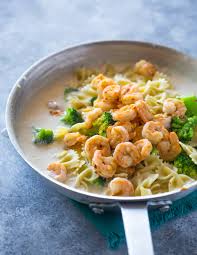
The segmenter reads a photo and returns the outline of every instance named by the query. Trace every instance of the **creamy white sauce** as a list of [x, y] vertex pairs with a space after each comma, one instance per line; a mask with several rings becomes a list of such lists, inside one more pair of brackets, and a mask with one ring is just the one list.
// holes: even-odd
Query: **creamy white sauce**
[[[59, 82], [54, 84], [40, 90], [36, 94], [29, 98], [25, 105], [25, 109], [22, 110], [17, 125], [17, 131], [19, 143], [26, 157], [34, 166], [42, 171], [47, 175], [54, 176], [52, 172], [47, 171], [47, 167], [49, 163], [54, 162], [58, 160], [56, 155], [61, 152], [64, 148], [63, 142], [55, 142], [49, 145], [43, 144], [39, 144], [37, 145], [32, 142], [32, 127], [43, 128], [48, 128], [54, 131], [56, 130], [58, 126], [65, 126], [60, 120], [60, 116], [54, 116], [50, 115], [47, 105], [48, 101], [52, 100], [56, 101], [63, 111], [65, 108], [64, 95], [65, 83]], [[105, 193], [105, 188], [97, 186], [92, 185], [89, 189], [90, 192], [99, 193]], [[75, 182], [75, 178], [72, 177], [67, 179], [65, 183], [70, 186], [74, 186]]]
[[25, 105], [25, 109], [21, 112], [17, 126], [17, 131], [18, 135], [19, 143], [22, 149], [27, 157], [35, 166], [39, 168], [43, 171], [45, 171], [49, 162], [52, 162], [57, 160], [55, 156], [56, 153], [62, 151], [62, 144], [56, 142], [52, 144], [46, 145], [35, 145], [32, 141], [32, 127], [43, 128], [48, 128], [54, 130], [59, 126], [63, 126], [63, 124], [59, 121], [60, 117], [58, 116], [51, 116], [47, 107], [48, 100], [53, 100], [57, 101], [61, 108], [64, 109], [64, 97], [63, 99], [65, 85], [57, 83], [46, 88], [41, 89], [37, 94], [32, 96]]

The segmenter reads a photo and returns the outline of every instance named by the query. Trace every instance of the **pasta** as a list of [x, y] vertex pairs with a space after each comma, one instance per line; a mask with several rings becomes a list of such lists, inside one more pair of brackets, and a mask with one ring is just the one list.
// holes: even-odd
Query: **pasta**
[[[141, 60], [135, 64], [134, 68], [126, 67], [118, 72], [112, 65], [103, 66], [103, 74], [97, 71], [81, 68], [77, 73], [77, 90], [67, 89], [65, 99], [65, 111], [61, 118], [65, 126], [59, 126], [54, 133], [54, 137], [50, 137], [49, 141], [53, 140], [63, 145], [64, 150], [57, 155], [57, 161], [49, 164], [48, 169], [58, 181], [92, 192], [96, 192], [116, 196], [144, 196], [173, 191], [181, 188], [186, 184], [194, 181], [197, 162], [197, 152], [192, 145], [193, 133], [197, 125], [196, 119], [188, 119], [186, 106], [165, 74], [159, 72], [153, 64], [144, 60]], [[188, 171], [184, 173], [184, 161], [181, 157], [182, 153], [187, 160], [192, 160], [193, 167], [192, 176]], [[183, 123], [187, 123], [185, 127], [189, 131], [190, 137], [187, 137], [187, 132], [182, 132]], [[42, 134], [46, 136], [48, 130], [44, 130]], [[188, 141], [183, 144], [181, 139]]]
[[59, 162], [63, 164], [68, 170], [72, 170], [78, 168], [82, 165], [84, 164], [84, 162], [80, 160], [78, 153], [74, 150], [65, 150], [56, 156], [59, 158]]
[[91, 166], [89, 166], [85, 164], [80, 168], [78, 170], [76, 179], [75, 184], [76, 187], [80, 187], [80, 186], [87, 190], [88, 190], [88, 185], [92, 184], [98, 177], [98, 176], [95, 172], [93, 167]]
[[91, 105], [91, 98], [97, 96], [96, 90], [90, 85], [88, 83], [87, 85], [81, 88], [80, 91], [72, 92], [67, 98], [68, 102], [67, 106], [70, 107], [72, 107], [76, 109], [84, 108]]
[[185, 151], [195, 164], [197, 164], [197, 150], [193, 147], [190, 145], [185, 144], [181, 142], [180, 143], [180, 144], [182, 147], [184, 151]]
[[145, 166], [139, 166], [139, 169], [137, 173], [132, 180], [136, 188], [135, 191], [135, 195], [138, 196], [142, 196], [165, 192], [174, 190], [178, 188], [180, 188], [186, 183], [192, 180], [191, 178], [185, 175], [178, 174], [176, 170], [172, 165], [165, 163], [157, 156], [151, 155], [144, 162]]
[[64, 138], [65, 134], [69, 133], [68, 132], [68, 128], [64, 127], [58, 127], [56, 131], [55, 130], [54, 138], [57, 140], [62, 140]]

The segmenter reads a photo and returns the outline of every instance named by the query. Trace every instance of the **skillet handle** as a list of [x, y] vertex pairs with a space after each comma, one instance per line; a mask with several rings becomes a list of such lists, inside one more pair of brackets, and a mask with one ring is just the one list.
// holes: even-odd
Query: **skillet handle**
[[123, 220], [126, 238], [127, 242], [128, 250], [128, 254], [131, 255], [140, 255], [144, 254], [149, 255], [154, 255], [152, 240], [149, 221], [147, 204], [146, 202], [142, 202], [140, 203], [121, 203], [120, 206]]

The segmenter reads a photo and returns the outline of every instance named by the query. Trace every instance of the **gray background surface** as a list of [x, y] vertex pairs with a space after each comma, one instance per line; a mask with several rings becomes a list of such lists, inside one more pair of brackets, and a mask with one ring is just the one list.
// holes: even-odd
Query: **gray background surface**
[[[0, 0], [0, 7], [0, 129], [5, 128], [4, 115], [7, 96], [13, 84], [20, 74], [30, 65], [41, 57], [70, 45], [97, 40], [125, 39], [146, 41], [159, 43], [176, 48], [197, 57], [197, 25], [197, 1], [176, 0], [164, 1], [149, 1], [143, 0], [135, 1], [127, 0], [123, 1], [115, 0], [83, 0], [58, 0], [54, 1], [46, 0]], [[113, 251], [109, 250], [104, 239], [97, 230], [69, 200], [53, 191], [49, 190], [44, 184], [42, 179], [27, 166], [17, 154], [6, 137], [0, 135], [0, 254], [22, 254], [27, 255], [42, 254], [64, 254], [68, 255], [93, 254], [110, 255], [127, 254], [126, 245], [122, 245], [119, 250]], [[153, 237], [156, 254], [174, 254], [189, 255], [197, 254], [196, 249], [197, 238], [196, 234], [197, 216], [195, 212], [186, 216], [167, 223], [153, 233]]]

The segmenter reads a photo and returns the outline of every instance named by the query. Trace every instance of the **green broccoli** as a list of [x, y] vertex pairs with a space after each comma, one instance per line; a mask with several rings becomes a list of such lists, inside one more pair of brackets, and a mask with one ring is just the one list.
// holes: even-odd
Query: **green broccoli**
[[94, 102], [97, 98], [96, 95], [94, 98], [93, 96], [90, 100], [90, 103], [93, 107]]
[[66, 87], [64, 90], [64, 99], [66, 99], [66, 97], [67, 97], [69, 93], [76, 91], [78, 91], [78, 88]]
[[106, 179], [103, 178], [99, 176], [99, 177], [93, 180], [92, 183], [93, 184], [99, 186], [104, 186], [106, 182]]
[[97, 120], [92, 123], [92, 128], [85, 130], [81, 130], [80, 132], [88, 136], [98, 135], [96, 134], [98, 134], [102, 136], [106, 136], [106, 131], [107, 127], [114, 124], [115, 122], [112, 117], [111, 113], [109, 112], [104, 112]]
[[154, 146], [151, 152], [151, 155], [156, 155], [154, 156], [159, 155], [159, 152], [157, 148], [155, 147]]
[[178, 117], [174, 117], [172, 118], [171, 129], [173, 131], [178, 135], [180, 141], [185, 142], [191, 141], [194, 135], [194, 131], [197, 125], [197, 116], [192, 116], [194, 117], [184, 118], [186, 119], [181, 119]]
[[179, 154], [174, 161], [174, 166], [178, 169], [178, 173], [180, 174], [184, 174], [189, 176], [194, 179], [197, 179], [197, 166], [188, 155], [184, 152], [183, 152]]
[[51, 129], [37, 128], [33, 128], [33, 142], [36, 144], [48, 144], [52, 143], [54, 139], [54, 135], [52, 130]]
[[62, 116], [60, 120], [64, 122], [65, 124], [74, 125], [74, 124], [83, 122], [83, 119], [81, 115], [78, 111], [73, 108], [67, 108], [65, 112], [63, 118]]
[[195, 116], [193, 115], [197, 116], [197, 97], [195, 96], [189, 96], [191, 97], [186, 97], [182, 98], [183, 101], [187, 109], [186, 114], [188, 117]]
[[109, 125], [113, 125], [115, 122], [112, 117], [112, 114], [109, 112], [104, 112], [93, 124], [93, 128], [99, 129], [98, 130], [98, 134], [104, 136], [106, 136], [106, 130]]
[[64, 90], [64, 96], [65, 96], [70, 93], [76, 91], [78, 91], [78, 88], [66, 87]]

